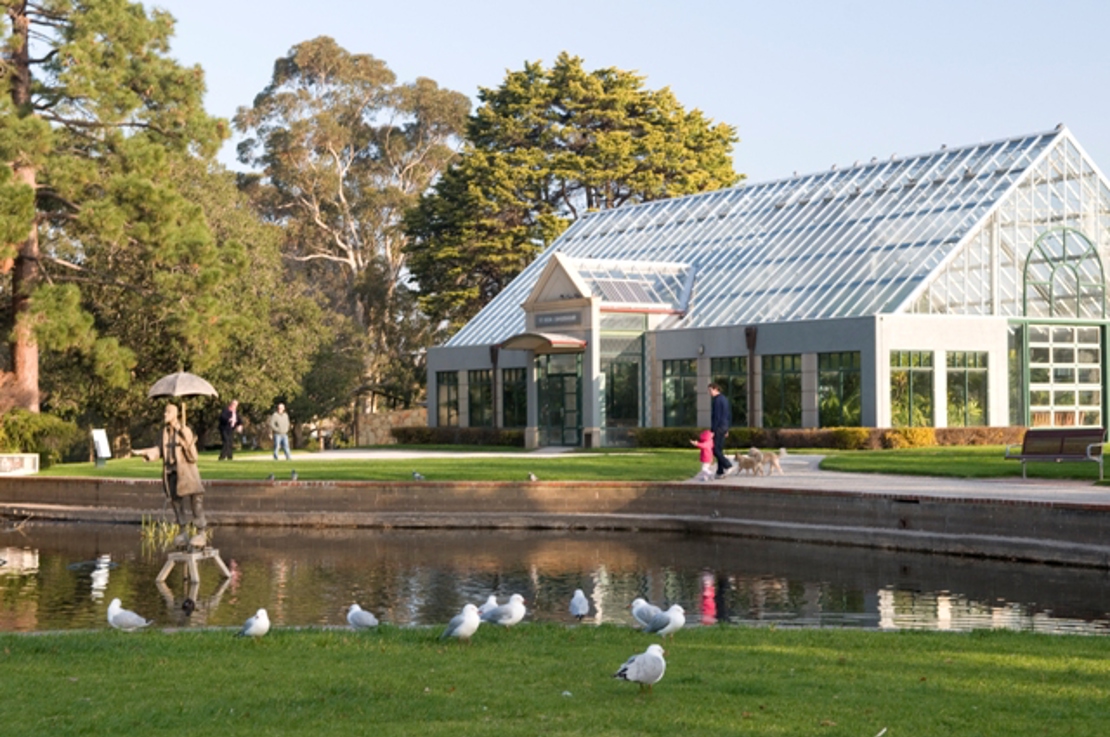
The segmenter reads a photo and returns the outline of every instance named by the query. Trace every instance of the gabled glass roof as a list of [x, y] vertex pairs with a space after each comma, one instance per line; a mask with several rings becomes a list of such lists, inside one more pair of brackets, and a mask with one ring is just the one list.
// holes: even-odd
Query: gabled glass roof
[[695, 272], [688, 264], [654, 262], [587, 259], [568, 259], [567, 264], [572, 267], [589, 287], [593, 296], [601, 297], [603, 310], [607, 306], [616, 306], [624, 309], [641, 308], [646, 311], [661, 310], [682, 312], [686, 310]]
[[1063, 128], [1049, 132], [887, 161], [874, 160], [852, 167], [594, 213], [578, 220], [446, 344], [452, 346], [491, 344], [524, 330], [523, 303], [551, 255], [557, 251], [568, 259], [687, 265], [697, 276], [686, 313], [666, 327], [707, 327], [880, 314], [899, 311], [964, 238], [1058, 138], [1067, 134]]

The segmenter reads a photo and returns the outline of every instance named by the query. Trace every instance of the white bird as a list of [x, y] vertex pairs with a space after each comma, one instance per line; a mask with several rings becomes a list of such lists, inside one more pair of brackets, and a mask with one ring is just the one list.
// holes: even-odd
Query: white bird
[[576, 617], [580, 622], [589, 612], [589, 602], [584, 593], [581, 589], [576, 589], [569, 606], [569, 610], [572, 616]]
[[645, 626], [644, 631], [662, 636], [673, 636], [673, 633], [682, 628], [685, 623], [685, 613], [682, 607], [678, 604], [674, 604], [667, 610], [661, 613], [654, 618]]
[[478, 611], [480, 615], [483, 615], [499, 606], [499, 604], [495, 595], [491, 594], [485, 603], [478, 607]]
[[148, 620], [132, 611], [122, 608], [120, 599], [116, 598], [111, 601], [107, 611], [107, 621], [113, 628], [128, 632], [134, 631], [145, 627], [151, 624], [153, 620]]
[[421, 481], [425, 480], [425, 476], [420, 473], [416, 471], [413, 471], [412, 476], [413, 480]]
[[533, 473], [529, 472], [528, 476], [528, 480], [532, 482], [538, 481], [538, 477]]
[[475, 605], [468, 603], [463, 608], [461, 613], [451, 619], [446, 629], [439, 639], [451, 637], [469, 641], [470, 637], [478, 630], [482, 620]]
[[650, 692], [652, 685], [661, 680], [665, 672], [666, 664], [664, 658], [665, 651], [659, 644], [651, 644], [644, 653], [634, 655], [620, 667], [613, 677], [640, 684], [641, 692], [645, 685]]
[[248, 636], [258, 638], [267, 634], [270, 628], [270, 621], [267, 613], [264, 608], [260, 608], [255, 615], [247, 619], [243, 627], [237, 635], [238, 637]]
[[379, 623], [376, 617], [370, 612], [364, 610], [357, 604], [353, 604], [348, 608], [347, 620], [351, 627], [356, 630], [365, 629], [376, 627]]
[[635, 598], [631, 604], [630, 607], [633, 618], [640, 624], [645, 627], [657, 616], [663, 611], [660, 608], [650, 604], [642, 598]]
[[488, 622], [508, 627], [510, 627], [520, 622], [525, 615], [526, 611], [523, 597], [519, 594], [513, 594], [510, 598], [509, 603], [497, 607], [481, 615], [482, 621]]

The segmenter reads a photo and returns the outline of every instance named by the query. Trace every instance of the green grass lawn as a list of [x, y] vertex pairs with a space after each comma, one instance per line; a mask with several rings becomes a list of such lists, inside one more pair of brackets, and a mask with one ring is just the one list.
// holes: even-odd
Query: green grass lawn
[[[975, 478], [1021, 477], [1021, 462], [1004, 459], [1005, 446], [938, 446], [934, 447], [893, 450], [861, 451], [834, 451], [821, 462], [821, 469], [839, 471]], [[1098, 465], [1090, 462], [1029, 462], [1026, 467], [1029, 478], [1056, 479], [1098, 480]]]
[[636, 685], [610, 678], [626, 658], [658, 640], [627, 628], [525, 624], [508, 631], [483, 626], [470, 644], [437, 641], [438, 630], [390, 628], [365, 632], [278, 629], [259, 642], [236, 639], [227, 631], [125, 634], [114, 632], [0, 636], [0, 671], [5, 675], [0, 720], [5, 735], [245, 735], [412, 735], [417, 736], [510, 735], [726, 735], [872, 737], [885, 728], [887, 737], [1066, 735], [1104, 735], [1110, 715], [1110, 639], [997, 632], [967, 634], [712, 627], [683, 630], [667, 647], [667, 672], [652, 694], [640, 694]]
[[[520, 449], [466, 447], [455, 457], [414, 460], [364, 459], [315, 460], [312, 454], [290, 461], [273, 461], [269, 452], [237, 453], [234, 462], [219, 462], [217, 452], [202, 452], [199, 464], [202, 477], [207, 480], [234, 479], [264, 479], [272, 472], [277, 480], [288, 479], [293, 468], [301, 480], [361, 480], [384, 481], [410, 480], [415, 469], [431, 481], [523, 481], [533, 472], [542, 480], [582, 480], [674, 481], [692, 478], [700, 468], [694, 449], [608, 449], [574, 452], [557, 456], [513, 452], [511, 457], [466, 457], [474, 453], [516, 451]], [[1004, 459], [1004, 446], [938, 446], [897, 450], [843, 451], [812, 449], [791, 452], [828, 454], [821, 465], [824, 470], [974, 478], [1021, 477], [1021, 463]], [[60, 464], [41, 471], [39, 475], [159, 479], [162, 465], [135, 458], [110, 460], [102, 469], [91, 463]], [[1068, 479], [1098, 481], [1098, 465], [1089, 462], [1053, 463], [1038, 462], [1027, 464], [1029, 478]], [[407, 447], [411, 450], [460, 450], [457, 446]]]
[[[288, 479], [292, 469], [297, 470], [299, 480], [369, 480], [382, 481], [411, 480], [416, 469], [430, 481], [467, 481], [471, 480], [526, 481], [530, 472], [542, 480], [618, 480], [667, 481], [687, 479], [694, 476], [700, 468], [696, 449], [690, 450], [670, 449], [635, 452], [624, 451], [575, 453], [555, 457], [520, 453], [518, 457], [472, 458], [466, 456], [412, 460], [365, 459], [331, 460], [295, 459], [291, 461], [273, 461], [269, 453], [254, 453], [259, 460], [247, 460], [251, 454], [236, 453], [236, 460], [219, 462], [217, 453], [202, 452], [199, 467], [202, 479], [264, 479], [272, 472], [276, 479]], [[161, 463], [130, 458], [109, 460], [101, 469], [90, 463], [60, 464], [43, 470], [40, 475], [128, 478], [161, 478]]]

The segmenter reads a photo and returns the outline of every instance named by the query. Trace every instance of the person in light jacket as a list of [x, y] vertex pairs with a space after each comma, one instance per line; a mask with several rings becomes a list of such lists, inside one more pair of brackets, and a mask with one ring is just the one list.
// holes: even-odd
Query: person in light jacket
[[279, 449], [283, 450], [286, 460], [291, 460], [289, 447], [288, 436], [290, 425], [290, 420], [283, 403], [277, 403], [276, 410], [269, 419], [269, 426], [273, 440], [273, 456], [274, 460], [278, 460]]

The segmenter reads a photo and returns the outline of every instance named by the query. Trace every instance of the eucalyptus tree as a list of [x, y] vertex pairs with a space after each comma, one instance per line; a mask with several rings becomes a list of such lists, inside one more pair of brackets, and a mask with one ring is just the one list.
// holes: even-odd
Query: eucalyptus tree
[[220, 305], [208, 296], [210, 286], [225, 277], [227, 264], [207, 230], [201, 209], [179, 195], [166, 173], [175, 157], [212, 156], [225, 135], [225, 125], [202, 110], [204, 83], [201, 69], [181, 66], [168, 55], [174, 21], [168, 13], [125, 0], [0, 0], [4, 23], [0, 24], [0, 153], [8, 171], [0, 177], [0, 234], [5, 244], [0, 255], [0, 308], [5, 312], [9, 345], [5, 392], [12, 403], [38, 412], [40, 351], [75, 352], [87, 361], [89, 372], [110, 385], [127, 385], [136, 356], [119, 337], [106, 336], [92, 309], [89, 289], [118, 290], [140, 295], [145, 322], [182, 353], [175, 357], [179, 368], [212, 360], [218, 354]]
[[331, 298], [334, 309], [354, 320], [368, 339], [366, 378], [373, 383], [386, 383], [397, 373], [389, 367], [412, 362], [422, 338], [407, 339], [408, 333], [423, 323], [407, 286], [406, 239], [401, 217], [450, 163], [470, 108], [469, 98], [424, 78], [400, 84], [386, 63], [368, 54], [350, 53], [326, 36], [299, 43], [275, 63], [271, 83], [257, 95], [251, 107], [240, 108], [233, 123], [246, 136], [239, 148], [240, 161], [257, 169], [257, 181], [248, 183], [266, 216], [286, 228], [286, 258], [303, 266], [303, 272]]
[[735, 185], [742, 178], [732, 170], [731, 147], [738, 139], [734, 127], [714, 122], [697, 109], [686, 111], [669, 89], [646, 90], [643, 76], [611, 67], [587, 73], [580, 58], [562, 53], [549, 70], [540, 63], [526, 63], [523, 70], [509, 72], [500, 87], [479, 90], [480, 105], [468, 121], [465, 146], [459, 158], [407, 217], [409, 268], [420, 289], [420, 305], [429, 316], [458, 328], [515, 276], [572, 221], [589, 212]]

